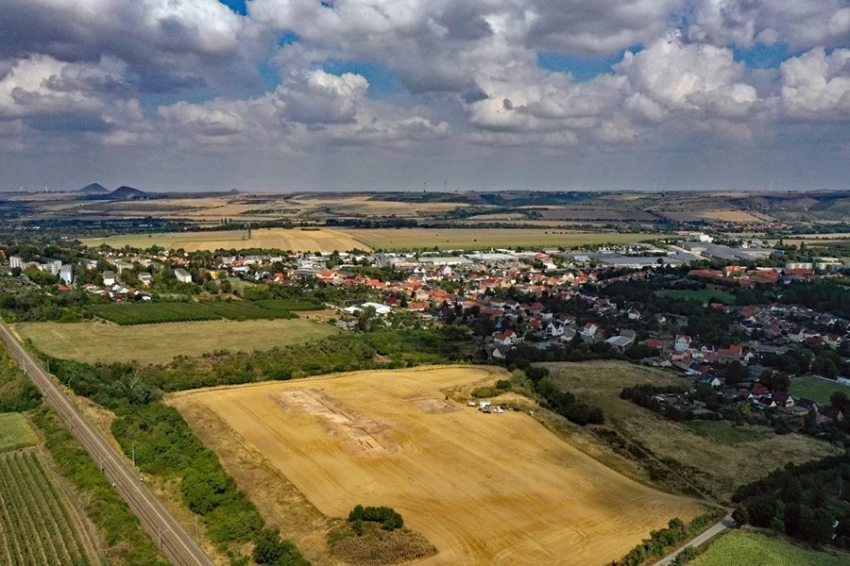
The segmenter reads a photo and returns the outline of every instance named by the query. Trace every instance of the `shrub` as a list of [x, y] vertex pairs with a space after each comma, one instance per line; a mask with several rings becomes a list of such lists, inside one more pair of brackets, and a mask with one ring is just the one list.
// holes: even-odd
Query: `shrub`
[[381, 523], [384, 530], [391, 531], [404, 527], [404, 522], [402, 516], [392, 508], [383, 506], [379, 507], [365, 507], [361, 505], [356, 505], [350, 513], [348, 519], [351, 522], [365, 521]]

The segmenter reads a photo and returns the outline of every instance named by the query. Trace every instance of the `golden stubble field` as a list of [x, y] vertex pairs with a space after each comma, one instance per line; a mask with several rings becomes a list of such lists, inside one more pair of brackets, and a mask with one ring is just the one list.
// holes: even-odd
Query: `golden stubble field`
[[[499, 369], [474, 367], [443, 367], [413, 370], [364, 372], [286, 382], [181, 393], [168, 399], [196, 427], [201, 413], [214, 414], [224, 436], [231, 435], [260, 453], [324, 515], [344, 518], [355, 504], [392, 506], [402, 513], [408, 526], [424, 534], [440, 552], [420, 564], [530, 564], [602, 565], [622, 556], [643, 538], [675, 516], [688, 520], [702, 511], [702, 505], [692, 500], [660, 492], [622, 476], [561, 440], [526, 413], [484, 414], [446, 399], [444, 391], [483, 380], [488, 382], [504, 375]], [[239, 485], [255, 499], [272, 487]]]
[[240, 250], [252, 248], [285, 250], [299, 252], [317, 252], [348, 251], [356, 248], [368, 250], [368, 246], [344, 231], [325, 228], [308, 230], [276, 228], [252, 230], [250, 240], [246, 230], [193, 232], [182, 232], [147, 234], [133, 234], [83, 239], [84, 243], [92, 248], [104, 243], [116, 249], [128, 245], [132, 247], [147, 248], [155, 245], [171, 249], [183, 249], [187, 251], [230, 249]]

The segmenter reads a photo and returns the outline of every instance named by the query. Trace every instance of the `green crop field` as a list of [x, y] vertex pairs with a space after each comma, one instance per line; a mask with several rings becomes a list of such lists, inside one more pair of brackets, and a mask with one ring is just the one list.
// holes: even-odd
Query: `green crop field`
[[0, 452], [9, 450], [13, 450], [24, 447], [33, 445], [37, 443], [37, 436], [24, 417], [19, 413], [5, 413], [0, 415]]
[[252, 302], [247, 301], [183, 303], [117, 303], [93, 306], [91, 311], [98, 317], [122, 325], [151, 324], [173, 322], [207, 321], [225, 319], [239, 321], [261, 319], [287, 319], [296, 318], [292, 311], [317, 310], [323, 308], [321, 305], [304, 301], [282, 300], [265, 300]]
[[46, 465], [40, 454], [32, 450], [7, 453], [0, 455], [0, 566], [36, 566], [52, 564], [82, 566], [100, 563], [81, 529], [81, 521]]
[[51, 356], [93, 363], [98, 361], [113, 362], [168, 363], [177, 355], [196, 356], [217, 350], [244, 351], [264, 350], [324, 338], [339, 331], [333, 326], [303, 319], [281, 320], [226, 320], [121, 326], [100, 322], [67, 323], [20, 323], [15, 325], [15, 330], [22, 338], [32, 340], [36, 348]]
[[733, 444], [745, 442], [755, 441], [766, 438], [764, 430], [753, 428], [744, 428], [731, 426], [727, 421], [717, 421], [695, 420], [687, 423], [687, 427], [701, 435], [707, 437], [724, 444]]
[[394, 250], [405, 249], [469, 249], [488, 250], [492, 247], [503, 248], [524, 247], [528, 248], [557, 247], [570, 248], [587, 245], [619, 244], [662, 239], [667, 234], [648, 234], [605, 232], [595, 232], [581, 233], [560, 229], [520, 229], [516, 228], [498, 229], [455, 228], [404, 228], [400, 229], [350, 229], [346, 231], [351, 237], [374, 249]]
[[659, 292], [659, 295], [678, 298], [697, 300], [701, 302], [706, 302], [712, 300], [717, 300], [729, 305], [735, 304], [735, 296], [727, 291], [706, 288], [698, 290], [668, 290]]
[[811, 551], [795, 546], [784, 540], [759, 534], [734, 531], [723, 536], [711, 543], [706, 552], [688, 564], [692, 566], [726, 566], [735, 565], [758, 566], [847, 566], [848, 557], [841, 558], [824, 553]]
[[792, 378], [789, 393], [796, 399], [803, 397], [813, 400], [822, 405], [827, 405], [830, 401], [830, 396], [837, 391], [842, 391], [850, 397], [850, 387], [846, 386], [834, 381], [813, 377], [801, 377], [799, 378]]

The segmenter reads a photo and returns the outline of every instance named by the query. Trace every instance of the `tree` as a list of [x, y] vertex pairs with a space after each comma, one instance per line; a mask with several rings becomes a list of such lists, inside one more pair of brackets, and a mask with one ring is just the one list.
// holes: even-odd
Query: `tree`
[[724, 370], [724, 377], [728, 385], [740, 383], [748, 377], [748, 371], [746, 367], [737, 360], [730, 363]]
[[846, 414], [848, 412], [847, 409], [850, 408], [850, 399], [846, 393], [842, 391], [835, 391], [830, 397], [830, 405], [836, 409]]
[[746, 507], [742, 506], [738, 506], [732, 513], [732, 518], [735, 522], [736, 527], [740, 528], [744, 526], [749, 523], [749, 515]]

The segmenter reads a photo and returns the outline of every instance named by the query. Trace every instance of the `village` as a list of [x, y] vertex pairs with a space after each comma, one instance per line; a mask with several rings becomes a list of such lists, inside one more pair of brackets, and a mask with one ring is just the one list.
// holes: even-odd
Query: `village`
[[[837, 276], [843, 264], [827, 257], [776, 265], [777, 253], [758, 242], [745, 242], [746, 247], [734, 248], [711, 242], [712, 236], [695, 234], [668, 246], [638, 243], [580, 250], [546, 249], [534, 251], [499, 250], [406, 253], [335, 252], [329, 253], [188, 253], [176, 250], [83, 249], [73, 261], [9, 256], [9, 268], [26, 279], [36, 271], [58, 277], [55, 288], [61, 294], [77, 288], [105, 302], [155, 302], [216, 297], [238, 297], [244, 289], [266, 285], [299, 288], [302, 292], [325, 287], [339, 290], [336, 302], [326, 302], [329, 322], [347, 330], [362, 329], [364, 317], [373, 325], [428, 327], [441, 324], [467, 324], [480, 345], [482, 359], [510, 365], [513, 358], [533, 352], [560, 352], [579, 345], [598, 356], [618, 356], [649, 365], [674, 369], [696, 386], [710, 386], [724, 407], [745, 401], [756, 413], [768, 411], [786, 416], [785, 425], [801, 430], [810, 414], [820, 423], [844, 421], [843, 409], [787, 393], [788, 386], [770, 389], [760, 378], [773, 372], [794, 377], [805, 375], [850, 384], [850, 363], [846, 361], [849, 321], [834, 313], [774, 300], [765, 303], [741, 304], [754, 291], [779, 288]], [[653, 396], [652, 409], [696, 418], [733, 417], [729, 411], [707, 410], [705, 402], [684, 391]], [[717, 320], [721, 327], [699, 332], [699, 319]], [[791, 358], [803, 358], [797, 368], [787, 362]], [[697, 265], [708, 260], [716, 262], [710, 269]], [[633, 298], [635, 288], [647, 291]]]

